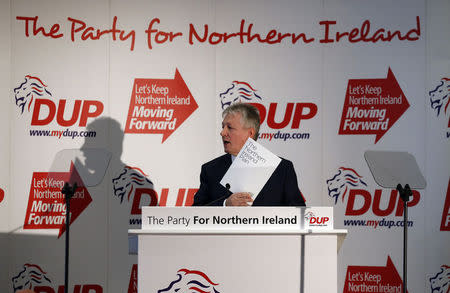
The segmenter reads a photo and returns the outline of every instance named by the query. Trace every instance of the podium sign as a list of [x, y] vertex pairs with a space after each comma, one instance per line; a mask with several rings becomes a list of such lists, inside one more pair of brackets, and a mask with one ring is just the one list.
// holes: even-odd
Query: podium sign
[[137, 234], [139, 239], [138, 250], [138, 292], [217, 292], [337, 292], [337, 254], [338, 240], [346, 235], [346, 230], [334, 230], [332, 224], [333, 215], [331, 207], [312, 207], [308, 208], [288, 207], [241, 207], [237, 208], [209, 207], [142, 207], [142, 230], [129, 230], [130, 234]]
[[213, 230], [222, 231], [226, 230], [259, 231], [296, 231], [312, 229], [317, 230], [333, 230], [333, 207], [308, 207], [304, 208], [292, 207], [281, 207], [277, 208], [269, 207], [229, 207], [225, 208], [209, 207], [168, 207], [164, 208], [156, 207], [142, 207], [142, 229], [149, 231], [177, 230], [184, 231], [209, 231]]

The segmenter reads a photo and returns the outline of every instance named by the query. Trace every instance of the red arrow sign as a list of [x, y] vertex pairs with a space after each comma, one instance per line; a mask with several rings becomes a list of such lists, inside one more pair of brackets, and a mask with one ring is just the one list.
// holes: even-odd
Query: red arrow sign
[[133, 87], [127, 121], [125, 129], [125, 133], [136, 133], [163, 134], [162, 143], [199, 107], [179, 72], [176, 70], [174, 79], [135, 79]]
[[442, 216], [441, 224], [440, 229], [442, 231], [450, 231], [450, 177], [449, 179], [447, 191], [446, 198], [444, 205]]
[[375, 144], [379, 141], [383, 135], [387, 132], [409, 107], [409, 103], [390, 68], [386, 79], [355, 79], [349, 80], [339, 130], [339, 134], [362, 135], [376, 135]]
[[402, 292], [403, 283], [389, 255], [387, 258], [387, 263], [385, 267], [369, 266], [349, 266], [348, 265], [343, 293], [368, 292]]
[[70, 172], [34, 172], [31, 185], [27, 210], [23, 229], [59, 229], [58, 239], [64, 233], [65, 229], [65, 222], [66, 208], [64, 195], [60, 192], [65, 182], [76, 182], [80, 187], [75, 191], [75, 195], [71, 200], [71, 215], [70, 226], [92, 201], [92, 199], [86, 187], [83, 186], [83, 182], [80, 177], [72, 162]]

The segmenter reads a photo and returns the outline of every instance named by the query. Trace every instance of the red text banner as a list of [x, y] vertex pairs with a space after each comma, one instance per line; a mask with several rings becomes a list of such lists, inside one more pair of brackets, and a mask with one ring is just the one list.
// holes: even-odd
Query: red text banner
[[443, 210], [441, 223], [440, 230], [443, 231], [450, 231], [450, 177], [449, 180], [447, 191], [446, 198]]
[[[61, 191], [65, 182], [77, 180], [79, 186], [83, 186], [82, 182], [75, 168], [72, 166], [72, 172], [34, 172], [32, 178], [30, 189], [28, 205], [23, 229], [59, 229], [58, 239], [66, 230], [65, 225], [66, 210], [65, 197]], [[92, 199], [86, 187], [78, 187], [71, 201], [70, 213], [71, 211], [70, 226], [92, 201]]]
[[135, 79], [133, 86], [125, 133], [163, 134], [162, 143], [196, 110], [199, 107], [177, 69], [174, 79]]
[[386, 267], [370, 266], [348, 266], [345, 281], [343, 293], [358, 292], [402, 292], [402, 288], [403, 282], [390, 257], [388, 255]]
[[375, 144], [379, 141], [383, 135], [387, 132], [409, 107], [409, 103], [390, 68], [386, 79], [355, 79], [349, 80], [342, 115], [339, 131], [339, 134], [352, 135], [376, 135]]

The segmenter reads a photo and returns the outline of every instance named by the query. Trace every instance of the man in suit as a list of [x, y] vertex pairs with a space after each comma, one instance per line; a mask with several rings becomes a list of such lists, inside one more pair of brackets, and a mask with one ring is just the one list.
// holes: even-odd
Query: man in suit
[[222, 178], [249, 137], [252, 137], [255, 141], [258, 136], [260, 124], [260, 118], [258, 109], [250, 104], [242, 103], [236, 103], [225, 109], [222, 115], [223, 118], [221, 135], [224, 148], [225, 154], [202, 165], [200, 177], [200, 187], [194, 198], [193, 206], [209, 205], [224, 206], [305, 206], [305, 202], [297, 184], [297, 179], [292, 162], [282, 159], [280, 163], [275, 170], [254, 201], [249, 193], [243, 192], [233, 193], [219, 183]]

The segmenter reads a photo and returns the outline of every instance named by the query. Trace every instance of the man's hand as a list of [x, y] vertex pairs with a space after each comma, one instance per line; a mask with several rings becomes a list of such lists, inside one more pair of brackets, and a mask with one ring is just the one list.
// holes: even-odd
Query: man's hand
[[241, 192], [239, 193], [234, 193], [228, 197], [225, 203], [226, 206], [248, 206], [252, 204], [253, 200], [250, 194], [250, 193]]

